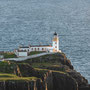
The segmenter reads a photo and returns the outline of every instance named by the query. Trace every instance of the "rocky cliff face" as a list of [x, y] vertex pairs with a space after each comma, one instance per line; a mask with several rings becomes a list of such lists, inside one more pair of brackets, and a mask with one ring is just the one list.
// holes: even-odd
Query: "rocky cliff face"
[[46, 89], [45, 85], [43, 85], [41, 81], [39, 79], [35, 81], [4, 81], [0, 82], [0, 90], [46, 90], [45, 87]]
[[22, 62], [10, 62], [8, 63], [12, 65], [11, 66], [13, 66], [12, 64], [14, 63], [13, 72], [15, 74], [21, 78], [22, 77], [37, 77], [37, 79], [33, 80], [27, 80], [29, 81], [21, 80], [23, 81], [17, 80], [12, 80], [4, 81], [0, 81], [0, 90], [90, 90], [90, 85], [89, 85], [87, 80], [82, 76], [81, 75], [79, 72], [75, 71], [73, 66], [71, 64], [70, 60], [67, 59], [65, 55], [66, 54], [60, 53], [56, 53], [58, 54], [48, 55], [44, 56], [28, 60]]
[[58, 72], [52, 72], [50, 73], [49, 74], [49, 75], [47, 79], [46, 78], [47, 88], [49, 90], [78, 90], [78, 85], [76, 81], [71, 77], [66, 74]]
[[11, 81], [10, 80], [8, 81], [1, 81], [0, 84], [0, 90], [77, 90], [78, 88], [77, 82], [72, 78], [69, 76], [65, 74], [58, 72], [49, 72], [45, 75], [47, 76], [44, 76], [44, 81], [43, 81], [39, 79], [32, 81], [34, 80], [28, 81], [13, 81], [15, 80]]

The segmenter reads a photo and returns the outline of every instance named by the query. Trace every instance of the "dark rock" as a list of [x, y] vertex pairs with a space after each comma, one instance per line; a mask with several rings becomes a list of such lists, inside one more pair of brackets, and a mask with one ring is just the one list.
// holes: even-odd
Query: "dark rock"
[[77, 82], [79, 87], [86, 86], [88, 85], [88, 81], [78, 72], [75, 71], [75, 70], [71, 70], [73, 71], [68, 72], [69, 75], [74, 78]]
[[52, 74], [48, 75], [47, 82], [47, 86], [48, 90], [77, 90], [78, 89], [78, 85], [76, 81], [71, 77], [66, 74], [58, 72], [52, 72]]
[[30, 77], [35, 75], [35, 70], [28, 64], [17, 64], [17, 67], [14, 72], [15, 72], [16, 75], [22, 77]]
[[82, 87], [78, 87], [80, 88], [77, 90], [90, 90], [90, 86], [86, 86]]
[[[79, 73], [76, 71], [74, 69], [70, 61], [71, 60], [68, 60], [64, 53], [55, 53], [57, 54], [47, 55], [43, 57], [34, 58], [32, 59], [20, 62], [15, 62], [15, 63], [14, 67], [13, 65], [8, 68], [9, 70], [12, 69], [11, 71], [13, 72], [14, 70], [14, 74], [15, 74], [20, 77], [34, 77], [32, 76], [39, 78], [40, 78], [40, 79], [29, 81], [16, 81], [18, 80], [14, 81], [1, 81], [0, 84], [0, 90], [90, 90], [90, 87], [87, 80]], [[43, 64], [41, 63], [45, 62], [43, 63], [50, 63], [48, 64], [53, 63], [50, 67], [49, 65], [47, 66], [40, 66], [40, 69], [42, 69], [42, 70], [38, 70], [31, 67], [32, 63], [37, 63], [35, 62]], [[3, 71], [7, 71], [7, 67], [5, 65], [5, 69], [4, 67]], [[48, 70], [45, 72], [43, 72], [43, 70], [44, 69]], [[55, 63], [56, 66], [52, 65]], [[1, 70], [2, 72], [2, 67]], [[64, 72], [61, 72], [62, 71]]]
[[72, 78], [71, 77], [66, 75], [67, 74], [62, 74], [54, 72], [52, 73], [53, 75], [53, 84], [54, 82], [53, 90], [77, 90], [78, 86], [76, 81]]
[[35, 80], [37, 81], [4, 81], [0, 82], [0, 90], [46, 90], [46, 87], [42, 87], [46, 85], [42, 85], [42, 82], [39, 80]]
[[[61, 66], [56, 67], [58, 66], [54, 66], [46, 67], [46, 69], [50, 70], [63, 71], [65, 72], [66, 71], [71, 69], [66, 65], [59, 65]], [[44, 66], [44, 68], [45, 68], [45, 67]]]

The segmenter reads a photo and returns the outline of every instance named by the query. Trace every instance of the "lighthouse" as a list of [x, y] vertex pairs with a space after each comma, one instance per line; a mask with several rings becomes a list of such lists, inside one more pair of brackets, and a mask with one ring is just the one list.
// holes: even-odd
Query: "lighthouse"
[[37, 51], [42, 52], [49, 52], [53, 53], [54, 52], [55, 53], [60, 52], [61, 54], [61, 50], [59, 50], [59, 38], [57, 33], [55, 32], [53, 37], [52, 44], [53, 45], [37, 45], [23, 46], [19, 47], [16, 51], [15, 49], [15, 54], [19, 57], [24, 56], [28, 56], [28, 53], [35, 52], [39, 52]]
[[58, 52], [59, 50], [59, 38], [56, 32], [55, 31], [54, 35], [52, 43], [53, 41], [53, 46], [52, 44], [53, 48], [53, 52]]

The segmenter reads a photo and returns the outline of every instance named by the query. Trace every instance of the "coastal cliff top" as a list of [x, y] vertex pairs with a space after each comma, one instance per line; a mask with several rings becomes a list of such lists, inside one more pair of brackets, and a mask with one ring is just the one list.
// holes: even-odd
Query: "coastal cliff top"
[[[62, 77], [63, 81], [63, 83], [67, 82], [67, 78], [68, 79], [71, 81], [68, 83], [74, 83], [75, 89], [78, 85], [79, 88], [84, 87], [85, 87], [89, 86], [88, 82], [80, 73], [75, 70], [74, 69], [74, 68], [71, 63], [68, 59], [64, 53], [57, 53], [53, 54], [42, 56], [35, 58], [30, 59], [23, 61], [4, 61], [0, 62], [0, 81], [8, 81], [6, 80], [11, 81], [9, 80], [14, 81], [21, 81], [21, 80], [25, 81], [23, 80], [27, 81], [25, 80], [32, 81], [38, 81], [36, 80], [40, 79], [40, 81], [44, 81], [44, 83], [47, 77], [51, 78], [58, 77], [56, 78], [61, 79]], [[56, 82], [61, 83], [62, 81], [62, 80]], [[59, 90], [58, 88], [57, 90]]]

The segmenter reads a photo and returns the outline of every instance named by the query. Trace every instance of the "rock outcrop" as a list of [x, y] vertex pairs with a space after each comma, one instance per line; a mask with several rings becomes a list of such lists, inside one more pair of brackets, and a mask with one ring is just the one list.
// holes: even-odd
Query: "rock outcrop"
[[[90, 90], [90, 85], [89, 85], [87, 80], [78, 72], [75, 70], [74, 69], [74, 68], [71, 63], [70, 60], [68, 60], [66, 56], [64, 55], [66, 54], [60, 53], [55, 53], [57, 54], [48, 55], [36, 58], [31, 59], [29, 60], [17, 62], [12, 62], [14, 61], [9, 62], [9, 64], [8, 71], [9, 69], [11, 74], [12, 71], [12, 73], [17, 75], [17, 76], [21, 78], [22, 77], [35, 77], [38, 79], [28, 80], [6, 80], [0, 81], [0, 90]], [[3, 70], [2, 70], [2, 66], [0, 70], [3, 71], [3, 72], [7, 70], [6, 66], [5, 65], [5, 69], [3, 65]]]
[[47, 89], [50, 90], [78, 90], [78, 85], [76, 81], [76, 80], [64, 73], [56, 72], [50, 72], [47, 78], [46, 77]]
[[1, 81], [0, 84], [0, 90], [46, 90], [45, 84], [44, 86], [41, 81], [39, 79], [35, 81]]

